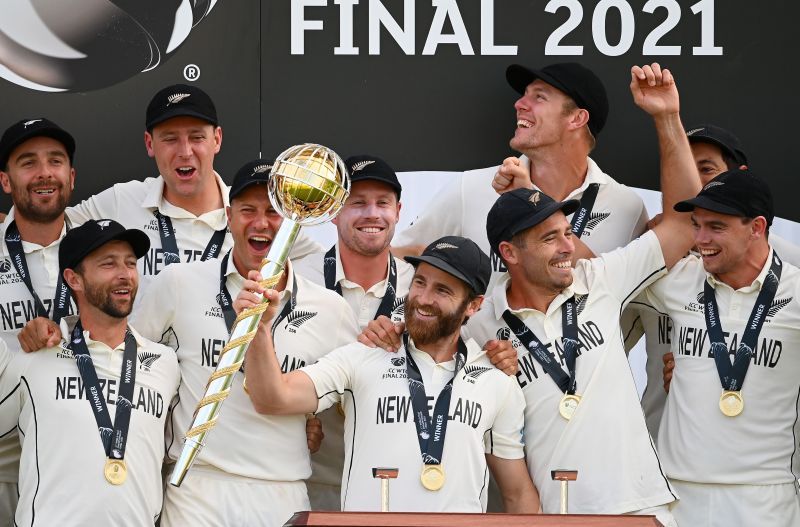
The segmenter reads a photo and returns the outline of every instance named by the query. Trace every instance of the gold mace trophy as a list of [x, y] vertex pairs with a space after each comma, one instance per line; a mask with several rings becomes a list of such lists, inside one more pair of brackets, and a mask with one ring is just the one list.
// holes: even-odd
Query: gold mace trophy
[[[271, 170], [268, 188], [270, 200], [284, 220], [260, 269], [263, 287], [272, 288], [280, 281], [288, 255], [302, 226], [315, 225], [329, 221], [337, 215], [348, 195], [350, 182], [347, 170], [341, 158], [331, 150], [318, 144], [304, 144], [291, 147], [278, 156]], [[242, 366], [249, 344], [254, 337], [261, 318], [269, 303], [262, 299], [262, 303], [256, 307], [242, 311], [236, 318], [228, 343], [221, 352], [216, 369], [209, 378], [203, 398], [198, 402], [191, 427], [185, 434], [184, 446], [168, 482], [174, 486], [180, 486], [205, 442], [205, 437], [216, 424], [222, 403], [229, 394], [235, 374]]]

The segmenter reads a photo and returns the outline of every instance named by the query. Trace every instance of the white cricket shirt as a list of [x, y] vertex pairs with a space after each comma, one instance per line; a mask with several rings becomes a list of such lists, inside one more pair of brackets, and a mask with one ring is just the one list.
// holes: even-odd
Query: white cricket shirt
[[[506, 459], [523, 458], [522, 432], [524, 399], [514, 380], [493, 367], [485, 354], [473, 340], [467, 340], [467, 364], [454, 378], [442, 464], [446, 477], [444, 487], [438, 491], [428, 491], [420, 483], [420, 474], [423, 467], [406, 372], [407, 351], [403, 346], [397, 354], [367, 347], [358, 343], [335, 350], [316, 363], [302, 369], [312, 380], [320, 400], [318, 409], [324, 409], [341, 400], [345, 410], [345, 467], [342, 479], [342, 509], [352, 511], [380, 511], [380, 482], [371, 476], [374, 467], [399, 468], [398, 478], [391, 481], [391, 511], [481, 512], [485, 509], [488, 472], [485, 457], [487, 453]], [[454, 362], [435, 365], [428, 354], [415, 349], [412, 342], [410, 347], [422, 374], [431, 412], [440, 389], [453, 377]]]
[[[135, 316], [134, 323], [147, 335], [175, 348], [183, 379], [179, 391], [180, 400], [173, 412], [166, 435], [170, 459], [177, 459], [183, 447], [183, 435], [190, 428], [197, 402], [202, 398], [209, 377], [216, 367], [219, 355], [228, 340], [229, 335], [217, 297], [219, 293], [220, 259], [168, 267], [152, 281], [156, 286], [149, 290]], [[296, 481], [308, 478], [311, 472], [305, 429], [306, 416], [267, 416], [258, 414], [241, 386], [245, 374], [236, 373], [229, 397], [223, 403], [217, 427], [209, 433], [205, 447], [199, 453], [196, 463], [211, 465], [225, 472], [251, 478], [275, 481]], [[295, 281], [297, 281], [297, 303], [295, 308], [277, 327], [274, 334], [275, 346], [283, 371], [288, 372], [314, 362], [335, 347], [356, 341], [357, 332], [356, 324], [344, 301], [335, 293], [324, 289], [292, 272], [290, 265], [287, 285], [281, 296], [278, 314], [288, 300]], [[230, 257], [226, 268], [227, 286], [233, 300], [240, 292], [243, 281]]]
[[[493, 272], [505, 271], [498, 257], [491, 253], [486, 231], [486, 220], [488, 213], [499, 196], [490, 185], [499, 166], [489, 168], [467, 171], [460, 178], [446, 186], [440, 194], [434, 198], [426, 209], [410, 226], [395, 237], [393, 245], [427, 244], [443, 236], [456, 235], [470, 238], [487, 254], [491, 256]], [[597, 254], [610, 251], [625, 245], [645, 231], [648, 218], [642, 199], [628, 187], [619, 183], [603, 172], [591, 158], [587, 158], [588, 168], [584, 183], [568, 195], [566, 199], [580, 199], [590, 184], [596, 183], [600, 185], [593, 209], [581, 239]], [[522, 167], [529, 167], [528, 157], [521, 156]], [[492, 284], [499, 278], [494, 275]]]
[[[18, 526], [45, 525], [152, 525], [160, 513], [162, 501], [161, 467], [164, 456], [163, 432], [170, 402], [176, 393], [180, 378], [174, 350], [147, 340], [131, 329], [138, 345], [133, 404], [125, 453], [128, 475], [123, 485], [110, 485], [104, 478], [105, 454], [96, 422], [73, 354], [62, 345], [29, 354], [10, 352], [3, 346], [1, 363], [7, 365], [0, 378], [0, 426], [6, 429], [18, 422], [22, 449], [19, 484], [20, 497], [15, 519]], [[124, 343], [113, 349], [89, 338], [89, 332], [84, 332], [107, 407], [113, 423], [123, 357]], [[70, 335], [65, 318], [61, 325], [63, 334]]]
[[510, 339], [518, 351], [519, 370], [516, 379], [524, 394], [526, 402], [524, 435], [528, 468], [539, 491], [544, 513], [557, 513], [560, 505], [560, 484], [551, 480], [551, 469], [578, 470], [578, 480], [570, 485], [570, 512], [590, 514], [621, 514], [669, 503], [675, 499], [663, 474], [643, 417], [634, 381], [623, 346], [619, 318], [622, 307], [639, 291], [666, 271], [660, 245], [654, 233], [647, 233], [627, 246], [590, 260], [580, 260], [573, 271], [574, 283], [554, 299], [545, 313], [530, 309], [511, 310], [556, 357], [566, 372], [562, 346], [562, 305], [575, 294], [580, 350], [576, 363], [577, 394], [583, 397], [570, 422], [559, 415], [558, 405], [563, 393], [532, 355], [520, 343], [501, 317], [508, 307], [506, 293], [510, 278], [506, 274], [485, 300], [481, 310], [471, 318], [465, 332], [480, 342], [493, 338]]
[[714, 288], [724, 335], [732, 356], [736, 350], [771, 262], [771, 253], [758, 277], [748, 286], [735, 290], [705, 272], [701, 257], [690, 255], [682, 260], [664, 277], [646, 290], [646, 301], [656, 309], [668, 314], [673, 320], [672, 350], [675, 358], [675, 368], [659, 432], [659, 449], [668, 477], [691, 482], [759, 485], [792, 482], [800, 475], [800, 457], [797, 452], [799, 432], [798, 401], [800, 394], [800, 277], [800, 270], [785, 261], [776, 295], [766, 316], [741, 392], [744, 399], [744, 411], [733, 419], [722, 414], [718, 405], [722, 389], [714, 358], [709, 356], [710, 346], [704, 315], [704, 284], [707, 280]]

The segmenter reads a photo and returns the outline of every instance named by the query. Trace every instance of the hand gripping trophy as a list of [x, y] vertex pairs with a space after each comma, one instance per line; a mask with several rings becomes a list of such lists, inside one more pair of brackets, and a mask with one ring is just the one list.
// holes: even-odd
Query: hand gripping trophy
[[[324, 146], [313, 144], [305, 144], [291, 147], [279, 155], [272, 167], [269, 184], [269, 197], [274, 207], [283, 216], [284, 220], [266, 257], [262, 262], [260, 272], [264, 279], [262, 283], [266, 288], [272, 288], [279, 282], [288, 255], [302, 226], [315, 225], [329, 221], [337, 215], [349, 193], [349, 177], [344, 163], [336, 153]], [[235, 320], [228, 343], [222, 350], [216, 369], [209, 379], [202, 399], [198, 402], [191, 427], [186, 433], [183, 449], [169, 480], [172, 485], [179, 487], [204, 443], [205, 437], [216, 424], [221, 405], [230, 392], [235, 373], [241, 368], [248, 347], [255, 335], [260, 319], [269, 304], [265, 301], [258, 306], [242, 311]]]

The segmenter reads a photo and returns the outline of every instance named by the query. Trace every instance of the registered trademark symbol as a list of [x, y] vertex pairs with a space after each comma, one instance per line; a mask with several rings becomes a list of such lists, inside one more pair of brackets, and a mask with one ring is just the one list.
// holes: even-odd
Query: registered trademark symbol
[[200, 69], [197, 65], [193, 64], [189, 64], [184, 67], [183, 73], [184, 77], [187, 81], [195, 81], [199, 79], [200, 75]]

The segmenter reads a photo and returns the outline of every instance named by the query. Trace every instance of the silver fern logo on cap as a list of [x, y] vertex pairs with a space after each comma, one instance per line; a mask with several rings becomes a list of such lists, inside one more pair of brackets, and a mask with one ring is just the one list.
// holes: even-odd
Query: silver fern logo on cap
[[444, 242], [440, 243], [435, 246], [435, 249], [441, 250], [448, 249], [458, 249], [458, 247], [452, 244]]
[[175, 93], [177, 94], [170, 95], [168, 98], [168, 102], [167, 107], [171, 104], [176, 104], [189, 97], [191, 95], [187, 93]]
[[364, 160], [366, 161], [361, 161], [354, 164], [351, 169], [351, 172], [357, 172], [374, 163], [376, 162], [373, 160]]

